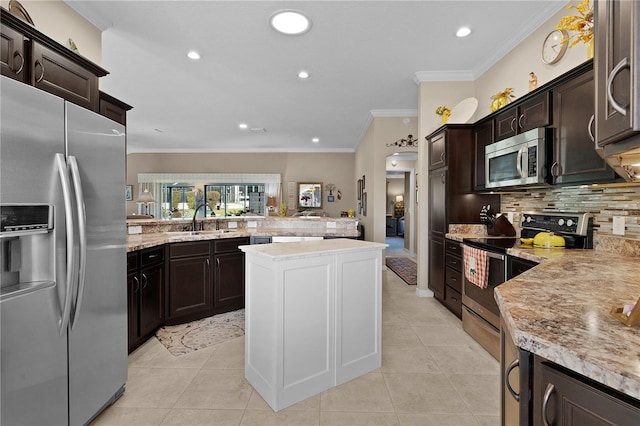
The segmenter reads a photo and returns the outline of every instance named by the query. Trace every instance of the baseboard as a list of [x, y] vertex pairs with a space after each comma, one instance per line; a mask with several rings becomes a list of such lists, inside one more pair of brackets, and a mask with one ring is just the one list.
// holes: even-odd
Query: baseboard
[[419, 297], [434, 297], [434, 292], [428, 289], [424, 289], [416, 288], [416, 295]]

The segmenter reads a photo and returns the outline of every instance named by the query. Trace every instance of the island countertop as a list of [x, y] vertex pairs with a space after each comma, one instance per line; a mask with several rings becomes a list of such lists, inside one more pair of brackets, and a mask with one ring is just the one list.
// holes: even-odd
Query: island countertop
[[637, 257], [627, 257], [594, 250], [559, 250], [548, 257], [540, 256], [544, 261], [539, 265], [497, 287], [495, 291], [495, 297], [506, 325], [508, 333], [519, 347], [637, 399], [640, 399], [640, 328], [625, 326], [610, 314], [612, 307], [636, 302], [640, 294], [640, 263]]
[[386, 248], [387, 244], [349, 239], [328, 239], [330, 240], [306, 241], [294, 242], [283, 244], [268, 244], [239, 246], [242, 251], [270, 258], [274, 260], [281, 260], [304, 257], [322, 255], [368, 250], [380, 250]]

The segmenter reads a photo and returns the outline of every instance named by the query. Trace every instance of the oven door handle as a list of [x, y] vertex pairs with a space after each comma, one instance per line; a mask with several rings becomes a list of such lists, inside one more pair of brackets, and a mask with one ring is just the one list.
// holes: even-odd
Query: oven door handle
[[[496, 259], [504, 261], [506, 260], [506, 255], [498, 253], [496, 253], [483, 249], [479, 249], [487, 252], [487, 256], [490, 258]], [[461, 247], [462, 247], [464, 251], [464, 246], [465, 246], [473, 248], [472, 246], [461, 243]]]

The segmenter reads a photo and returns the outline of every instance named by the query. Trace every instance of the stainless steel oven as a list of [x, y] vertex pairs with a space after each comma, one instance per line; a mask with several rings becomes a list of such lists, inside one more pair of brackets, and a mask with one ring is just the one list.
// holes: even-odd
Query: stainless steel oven
[[[496, 359], [500, 361], [500, 312], [494, 297], [494, 288], [507, 280], [507, 269], [506, 254], [486, 250], [488, 257], [489, 264], [488, 273], [488, 284], [486, 288], [482, 288], [470, 282], [465, 276], [463, 280], [462, 306], [462, 321], [463, 329], [479, 343]], [[513, 239], [506, 238], [509, 244], [513, 245]], [[476, 249], [480, 247], [474, 245]]]

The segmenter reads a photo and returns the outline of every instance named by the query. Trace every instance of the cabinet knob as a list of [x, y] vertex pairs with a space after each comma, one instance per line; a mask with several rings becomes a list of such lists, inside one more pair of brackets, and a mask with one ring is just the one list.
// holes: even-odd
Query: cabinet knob
[[543, 424], [544, 426], [548, 426], [552, 423], [548, 421], [548, 404], [549, 400], [555, 389], [555, 387], [552, 383], [548, 383], [543, 397], [542, 408], [542, 416]]
[[511, 131], [515, 132], [516, 130], [515, 126], [516, 122], [516, 118], [515, 117], [511, 120], [510, 125], [510, 127]]
[[442, 161], [444, 164], [445, 160], [445, 152], [442, 152], [440, 156], [441, 163]]
[[557, 177], [561, 175], [561, 168], [558, 162], [554, 162], [551, 167], [550, 170], [553, 177]]
[[524, 113], [522, 114], [521, 114], [518, 120], [518, 125], [521, 130], [524, 126], [523, 121], [525, 117]]
[[143, 290], [147, 287], [148, 283], [148, 279], [146, 275], [146, 274], [143, 273], [142, 276], [144, 283], [142, 289]]
[[[592, 115], [589, 121], [587, 130], [588, 132], [588, 134], [592, 142], [595, 142], [595, 139], [593, 131], [593, 127], [595, 120], [595, 115]], [[597, 145], [596, 148], [598, 148]]]
[[16, 56], [18, 58], [20, 58], [20, 65], [17, 70], [13, 70], [15, 74], [20, 74], [22, 71], [24, 67], [24, 63], [25, 63], [23, 55], [18, 51], [15, 51], [13, 56], [14, 58], [14, 63], [15, 63]]
[[136, 277], [135, 275], [134, 280], [136, 283], [136, 288], [134, 289], [134, 293], [137, 293], [139, 291], [140, 287], [140, 282], [137, 276]]
[[609, 76], [607, 80], [607, 98], [612, 107], [618, 112], [624, 116], [628, 115], [627, 114], [627, 106], [623, 106], [618, 103], [615, 99], [613, 93], [613, 81], [618, 74], [624, 69], [630, 69], [629, 61], [627, 57], [625, 57], [614, 67]]

